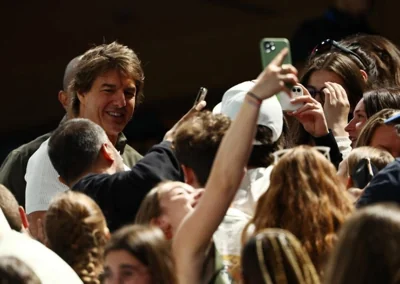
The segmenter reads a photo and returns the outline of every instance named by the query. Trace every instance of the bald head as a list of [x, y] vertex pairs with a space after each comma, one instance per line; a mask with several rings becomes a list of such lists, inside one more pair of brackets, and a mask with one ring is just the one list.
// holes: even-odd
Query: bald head
[[82, 56], [83, 55], [79, 55], [71, 60], [68, 64], [66, 68], [64, 73], [63, 84], [63, 89], [66, 93], [68, 90], [68, 88], [70, 83], [76, 74], [77, 68], [76, 68]]

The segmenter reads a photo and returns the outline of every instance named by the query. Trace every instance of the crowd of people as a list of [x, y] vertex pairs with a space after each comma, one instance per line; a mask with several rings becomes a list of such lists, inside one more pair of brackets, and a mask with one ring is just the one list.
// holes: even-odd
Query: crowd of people
[[[339, 41], [325, 40], [313, 50], [300, 75], [294, 65], [282, 64], [289, 50], [283, 49], [257, 78], [237, 84], [225, 92], [220, 103], [207, 111], [205, 100], [192, 107], [143, 157], [129, 145], [123, 131], [143, 97], [144, 75], [140, 60], [132, 49], [117, 42], [95, 46], [71, 60], [65, 71], [63, 89], [57, 96], [67, 113], [56, 129], [12, 151], [0, 168], [0, 233], [0, 278], [9, 281], [0, 283], [245, 283], [297, 283], [301, 284], [334, 283], [397, 283], [400, 278], [397, 253], [400, 248], [400, 207], [400, 137], [400, 50], [391, 42], [382, 36], [357, 34]], [[303, 89], [303, 95], [292, 99], [291, 103], [301, 105], [296, 111], [284, 112], [275, 93], [289, 92], [295, 84]]]

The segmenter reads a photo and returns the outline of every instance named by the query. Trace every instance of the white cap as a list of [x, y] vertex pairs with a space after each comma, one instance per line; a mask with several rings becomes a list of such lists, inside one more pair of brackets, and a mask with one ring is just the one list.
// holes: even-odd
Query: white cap
[[[262, 125], [268, 127], [272, 132], [272, 141], [275, 142], [278, 140], [282, 133], [283, 125], [283, 112], [280, 104], [276, 96], [272, 96], [272, 97], [263, 101], [260, 110], [257, 123], [258, 125]], [[246, 81], [230, 88], [223, 96], [222, 101], [214, 107], [213, 112], [215, 114], [221, 113], [227, 115], [233, 120], [239, 112], [241, 106], [245, 99], [246, 93], [253, 87], [255, 83], [251, 81]], [[256, 141], [252, 144], [261, 144]]]
[[37, 241], [32, 239], [26, 235], [20, 233], [12, 230], [11, 230], [1, 235], [0, 241], [0, 257], [5, 256], [10, 256], [15, 257], [23, 262], [32, 269], [35, 274], [36, 274], [43, 284], [55, 284], [53, 283], [62, 284], [81, 284], [82, 281], [71, 267], [55, 253]]

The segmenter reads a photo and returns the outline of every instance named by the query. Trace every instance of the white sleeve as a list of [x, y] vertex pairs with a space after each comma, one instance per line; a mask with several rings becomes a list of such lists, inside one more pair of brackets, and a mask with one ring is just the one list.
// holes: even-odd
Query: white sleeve
[[26, 200], [25, 209], [27, 214], [38, 211], [47, 211], [48, 208], [53, 197], [57, 194], [65, 191], [69, 189], [68, 187], [60, 182], [58, 178], [59, 176], [52, 164], [48, 155], [47, 150], [48, 141], [47, 139], [31, 157], [28, 162], [26, 172], [25, 179], [27, 184], [26, 189]]
[[351, 151], [352, 150], [351, 143], [352, 143], [348, 136], [340, 136], [336, 137], [335, 138], [340, 152], [341, 152], [343, 160], [346, 158]]

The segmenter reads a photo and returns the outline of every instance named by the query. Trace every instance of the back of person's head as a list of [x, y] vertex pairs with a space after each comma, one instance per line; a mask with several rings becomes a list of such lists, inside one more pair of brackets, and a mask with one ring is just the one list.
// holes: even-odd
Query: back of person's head
[[66, 184], [70, 185], [93, 167], [98, 158], [100, 150], [103, 144], [109, 141], [107, 136], [103, 129], [98, 125], [87, 119], [78, 118], [69, 120], [61, 124], [51, 135], [48, 145], [48, 151], [49, 157], [55, 169]]
[[374, 173], [374, 170], [379, 171], [381, 170], [394, 160], [394, 158], [388, 151], [381, 149], [367, 146], [364, 146], [353, 149], [346, 158], [341, 163], [338, 170], [338, 174], [343, 180], [343, 182], [346, 186], [348, 188], [355, 186], [353, 178], [354, 175], [358, 169], [362, 160], [367, 159], [370, 161], [371, 169]]
[[148, 282], [139, 282], [142, 283], [166, 283], [173, 284], [177, 282], [174, 267], [174, 262], [170, 245], [170, 241], [166, 240], [164, 234], [159, 228], [139, 225], [131, 225], [122, 228], [115, 232], [106, 246], [104, 255], [105, 261], [104, 283], [116, 283], [115, 279], [125, 280], [127, 284], [136, 275], [124, 276], [123, 271], [118, 271], [118, 267], [126, 266], [127, 267], [143, 267], [143, 270], [139, 268], [138, 277], [148, 279]]
[[13, 194], [7, 189], [4, 185], [0, 184], [0, 207], [2, 210], [12, 230], [18, 231], [18, 232], [22, 230], [22, 223], [21, 216], [19, 210], [19, 205]]
[[351, 56], [343, 53], [335, 50], [325, 53], [311, 56], [308, 60], [306, 67], [304, 69], [302, 77], [300, 81], [304, 86], [308, 86], [312, 75], [314, 72], [323, 70], [331, 72], [337, 75], [343, 82], [342, 87], [346, 90], [348, 97], [351, 111], [354, 109], [358, 102], [362, 97], [364, 92], [367, 88], [367, 84], [362, 75], [360, 70], [365, 69], [365, 67], [357, 60]]
[[22, 261], [15, 257], [11, 256], [0, 256], [0, 284], [40, 284], [42, 283], [33, 270]]
[[272, 228], [263, 230], [251, 238], [245, 245], [242, 251], [242, 272], [244, 284], [257, 284], [261, 283], [272, 284], [276, 283], [283, 284], [287, 283], [300, 284], [315, 284], [320, 283], [318, 274], [307, 253], [303, 249], [296, 237], [288, 231], [280, 229]]
[[201, 112], [196, 116], [182, 124], [176, 131], [174, 138], [174, 144], [176, 156], [180, 163], [187, 167], [192, 168], [201, 187], [204, 187], [208, 178], [216, 154], [223, 137], [228, 129], [231, 123], [230, 119], [224, 115], [218, 114], [213, 114], [209, 111]]
[[400, 85], [400, 72], [399, 68], [400, 64], [400, 50], [390, 40], [378, 35], [373, 35], [362, 34], [351, 36], [339, 42], [359, 55], [367, 65], [367, 71], [369, 84], [374, 88], [381, 87]]
[[314, 148], [307, 146], [299, 146], [287, 151], [278, 161], [271, 172], [269, 188], [259, 199], [254, 216], [248, 223], [254, 225], [255, 233], [264, 229], [277, 227], [288, 230], [296, 236], [310, 256], [318, 271], [320, 271], [327, 255], [333, 246], [336, 237], [336, 233], [340, 226], [353, 209], [352, 201], [338, 177], [334, 165], [321, 153]]
[[400, 110], [392, 109], [383, 109], [369, 118], [361, 131], [357, 141], [356, 147], [367, 146], [372, 146], [371, 143], [375, 133], [377, 129], [381, 126], [385, 125], [385, 120], [389, 118], [398, 112], [400, 112]]
[[381, 170], [394, 160], [393, 156], [385, 150], [377, 148], [366, 146], [356, 148], [352, 150], [346, 159], [349, 172], [350, 173], [354, 171], [357, 165], [361, 160], [365, 158], [369, 158], [371, 162], [379, 171]]
[[[250, 168], [267, 167], [273, 162], [273, 152], [281, 148], [286, 141], [284, 140], [287, 134], [282, 131], [287, 131], [282, 109], [277, 98], [274, 96], [262, 102], [257, 122], [257, 130], [252, 152], [249, 158], [247, 166]], [[247, 92], [254, 86], [254, 81], [247, 81], [232, 87], [224, 93], [221, 103], [214, 107], [213, 112], [214, 114], [221, 113], [226, 115], [233, 120], [236, 118], [242, 104], [244, 103]]]
[[82, 57], [82, 55], [80, 55], [75, 57], [74, 57], [67, 65], [65, 69], [63, 80], [63, 91], [68, 92], [69, 87], [77, 71], [77, 66], [79, 62]]
[[69, 91], [72, 95], [72, 110], [75, 115], [79, 115], [80, 102], [77, 96], [78, 93], [85, 93], [89, 91], [97, 77], [111, 70], [116, 70], [125, 76], [134, 80], [136, 88], [136, 106], [140, 103], [143, 97], [144, 73], [139, 59], [134, 51], [128, 47], [115, 42], [108, 44], [103, 44], [92, 48], [85, 52], [78, 64], [76, 73], [70, 85]]
[[81, 278], [84, 283], [100, 283], [97, 281], [102, 269], [102, 257], [105, 245], [108, 238], [109, 234], [105, 218], [99, 206], [89, 197], [81, 193], [68, 191], [58, 195], [52, 202], [46, 214], [45, 223], [45, 238], [49, 247], [70, 265]]
[[385, 88], [375, 89], [367, 92], [364, 94], [363, 99], [366, 114], [368, 118], [369, 118], [380, 111], [384, 109], [400, 109], [400, 87], [387, 87]]
[[367, 207], [358, 211], [345, 222], [339, 234], [339, 239], [327, 265], [326, 283], [342, 284], [347, 283], [355, 284], [362, 283], [400, 283], [399, 267], [400, 263], [400, 208], [391, 204], [381, 204]]

